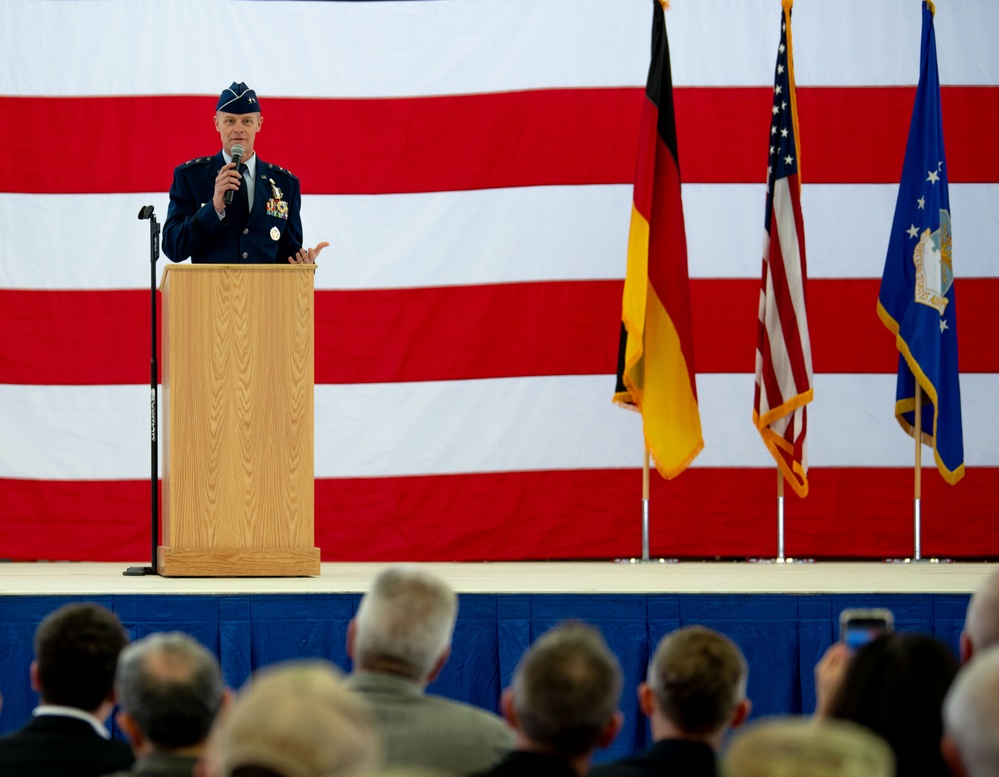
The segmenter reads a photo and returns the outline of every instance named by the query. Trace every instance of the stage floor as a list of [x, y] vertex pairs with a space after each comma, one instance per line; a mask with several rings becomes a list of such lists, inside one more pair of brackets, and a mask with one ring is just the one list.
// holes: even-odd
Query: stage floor
[[[933, 562], [731, 562], [711, 561], [653, 562], [533, 562], [427, 563], [419, 565], [437, 572], [460, 593], [573, 593], [577, 594], [734, 593], [972, 593], [983, 579], [999, 566], [993, 563]], [[356, 593], [366, 591], [375, 575], [391, 563], [323, 563], [320, 576], [305, 578], [165, 578], [157, 576], [130, 577], [122, 574], [129, 564], [61, 562], [0, 562], [0, 595], [10, 595], [187, 594], [261, 594]]]

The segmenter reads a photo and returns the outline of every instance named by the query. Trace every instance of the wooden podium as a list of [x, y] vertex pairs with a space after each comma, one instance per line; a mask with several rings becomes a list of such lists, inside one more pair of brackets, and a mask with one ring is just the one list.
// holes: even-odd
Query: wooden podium
[[165, 267], [161, 280], [162, 301], [163, 469], [162, 539], [157, 555], [157, 571], [164, 576], [299, 576], [320, 574], [320, 551], [314, 544], [314, 265], [255, 265], [179, 264]]

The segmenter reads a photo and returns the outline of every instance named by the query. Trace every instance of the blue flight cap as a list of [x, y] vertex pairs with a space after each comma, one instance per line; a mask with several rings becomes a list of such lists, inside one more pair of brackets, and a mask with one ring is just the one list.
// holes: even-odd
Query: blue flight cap
[[257, 99], [256, 93], [244, 83], [233, 82], [230, 87], [222, 91], [216, 106], [216, 111], [223, 111], [234, 114], [243, 114], [261, 111]]

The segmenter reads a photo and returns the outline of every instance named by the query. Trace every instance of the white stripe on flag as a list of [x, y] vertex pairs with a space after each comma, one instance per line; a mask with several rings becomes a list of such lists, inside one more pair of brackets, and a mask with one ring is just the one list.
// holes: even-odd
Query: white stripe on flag
[[[316, 387], [316, 477], [367, 477], [474, 472], [641, 467], [641, 460], [633, 442], [640, 433], [640, 416], [617, 409], [606, 399], [613, 376], [567, 376], [396, 384], [320, 385]], [[149, 439], [142, 434], [148, 423], [148, 386], [0, 386], [0, 426], [4, 431], [0, 460], [0, 477], [63, 480], [86, 479], [141, 479], [149, 476]], [[892, 413], [895, 375], [815, 375], [816, 399], [809, 406], [811, 467], [911, 467], [912, 445], [898, 430]], [[697, 381], [706, 447], [693, 467], [769, 467], [774, 465], [752, 424], [746, 421], [745, 404], [732, 398], [752, 397], [753, 374], [698, 374]], [[999, 416], [992, 410], [999, 391], [999, 374], [961, 375], [963, 407], [977, 422], [964, 431], [968, 467], [999, 467]]]
[[[36, 51], [36, 56], [0, 71], [0, 95], [216, 94], [235, 77], [248, 83], [262, 96], [373, 97], [471, 93], [558, 87], [644, 85], [648, 64], [649, 0], [479, 0], [472, 2], [249, 2], [245, 0], [173, 0], [169, 2], [108, 2], [104, 0], [3, 0], [0, 4], [0, 51]], [[911, 41], [918, 40], [920, 17], [911, 0], [841, 0], [835, 3], [804, 3], [795, 8], [798, 86], [915, 85], [918, 75]], [[719, 0], [674, 4], [668, 16], [674, 86], [768, 86], [773, 83], [772, 32], [761, 33], [761, 20], [771, 18], [773, 0]], [[993, 32], [999, 28], [999, 3], [950, 3], [935, 24], [941, 52], [940, 72], [942, 84], [981, 85], [999, 83], [999, 60], [994, 55]], [[274, 40], [294, 40], [277, 68], [268, 56], [244, 58], [235, 75], [230, 58], [189, 56], [191, 51], [212, 51], [223, 29], [250, 52], [271, 51]], [[862, 51], [864, 56], [843, 56], [843, 51]], [[322, 77], [288, 77], [313, 73]]]
[[[624, 264], [619, 257], [627, 244], [631, 185], [593, 185], [369, 196], [307, 195], [303, 198], [303, 225], [307, 241], [325, 238], [331, 242], [315, 280], [317, 289], [398, 288], [548, 280], [624, 279]], [[0, 288], [35, 289], [149, 288], [148, 227], [135, 219], [140, 206], [153, 203], [160, 220], [166, 219], [167, 194], [32, 195], [0, 193], [0, 248], [7, 259], [0, 263]], [[891, 222], [898, 185], [804, 185], [802, 196], [803, 215], [808, 225], [809, 278], [879, 278], [885, 245], [884, 224]], [[759, 278], [760, 258], [746, 235], [758, 234], [762, 223], [760, 203], [764, 193], [762, 184], [684, 184], [683, 193], [690, 278]], [[955, 223], [960, 223], [960, 277], [999, 277], [993, 236], [999, 233], [999, 184], [950, 184], [950, 194]]]

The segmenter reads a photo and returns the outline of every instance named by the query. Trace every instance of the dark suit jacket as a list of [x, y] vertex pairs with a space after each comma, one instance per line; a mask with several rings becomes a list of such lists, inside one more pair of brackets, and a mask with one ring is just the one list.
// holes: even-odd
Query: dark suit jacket
[[104, 739], [85, 720], [55, 715], [47, 715], [34, 718], [20, 730], [0, 738], [0, 774], [4, 777], [100, 777], [111, 772], [129, 768], [134, 760], [130, 746], [124, 742]]
[[226, 162], [220, 150], [215, 156], [192, 159], [175, 169], [167, 218], [163, 228], [163, 251], [175, 263], [190, 258], [195, 263], [285, 263], [302, 248], [301, 202], [299, 180], [289, 171], [257, 158], [253, 205], [248, 215], [237, 193], [223, 220], [219, 219], [212, 202], [215, 178]]
[[565, 760], [553, 755], [518, 750], [510, 753], [498, 764], [489, 771], [483, 773], [478, 777], [578, 777], [575, 771]]
[[636, 756], [593, 767], [590, 771], [589, 777], [717, 777], [717, 761], [715, 752], [708, 744], [682, 739], [668, 739], [654, 743], [652, 747]]
[[152, 753], [141, 758], [134, 764], [130, 770], [122, 770], [106, 777], [191, 777], [198, 760], [196, 757], [176, 755], [172, 753], [165, 752], [163, 753]]

